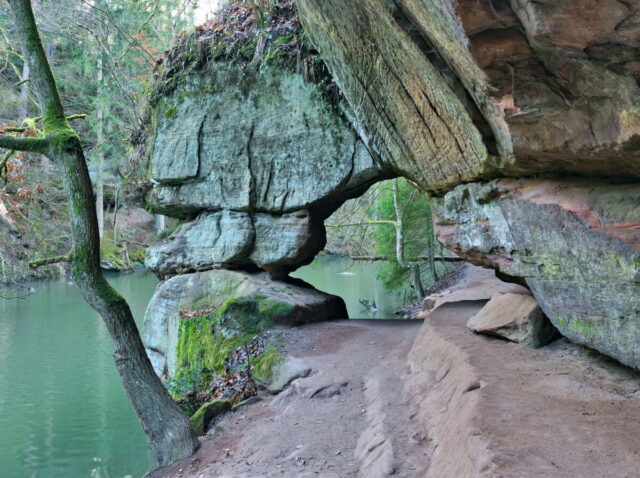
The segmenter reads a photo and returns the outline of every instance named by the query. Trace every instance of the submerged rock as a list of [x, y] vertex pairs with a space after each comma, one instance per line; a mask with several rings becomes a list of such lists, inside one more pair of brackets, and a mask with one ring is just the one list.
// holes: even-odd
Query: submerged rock
[[494, 294], [491, 299], [478, 313], [471, 317], [467, 323], [467, 327], [477, 333], [497, 336], [533, 348], [538, 348], [548, 344], [557, 336], [557, 331], [545, 316], [534, 298], [530, 295], [506, 293], [508, 294]]

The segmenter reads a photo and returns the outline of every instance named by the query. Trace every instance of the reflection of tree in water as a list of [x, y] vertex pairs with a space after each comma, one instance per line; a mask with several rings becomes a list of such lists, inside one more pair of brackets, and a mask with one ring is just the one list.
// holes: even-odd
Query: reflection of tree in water
[[361, 197], [347, 202], [327, 220], [327, 251], [336, 254], [353, 258], [354, 260], [381, 261], [377, 266], [376, 274], [386, 289], [400, 294], [406, 303], [423, 297], [424, 286], [433, 283], [438, 277], [452, 268], [451, 264], [441, 257], [445, 255], [442, 246], [435, 241], [431, 215], [431, 207], [429, 197], [415, 188], [412, 184], [402, 178], [378, 183], [373, 186]]

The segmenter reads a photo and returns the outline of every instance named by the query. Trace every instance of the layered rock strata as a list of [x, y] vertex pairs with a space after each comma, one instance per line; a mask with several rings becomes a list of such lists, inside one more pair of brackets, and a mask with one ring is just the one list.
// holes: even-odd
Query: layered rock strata
[[263, 66], [260, 70], [230, 62], [210, 61], [200, 70], [182, 77], [170, 93], [157, 99], [151, 113], [148, 149], [151, 176], [154, 184], [149, 201], [156, 211], [188, 220], [176, 232], [147, 250], [146, 266], [163, 279], [147, 310], [142, 336], [157, 372], [173, 379], [191, 365], [177, 363], [179, 343], [185, 332], [179, 327], [180, 313], [224, 306], [230, 301], [252, 304], [234, 311], [241, 315], [262, 315], [261, 326], [245, 329], [239, 335], [252, 333], [277, 323], [297, 324], [308, 321], [348, 317], [341, 298], [318, 292], [306, 284], [292, 284], [288, 273], [310, 262], [326, 243], [324, 219], [348, 198], [363, 193], [375, 180], [392, 175], [375, 161], [349, 124], [327, 99], [318, 85], [305, 82], [302, 75], [285, 69]]
[[[636, 367], [640, 367], [638, 328], [640, 324], [640, 262], [637, 255], [640, 238], [640, 71], [638, 67], [640, 40], [640, 5], [634, 2], [580, 0], [549, 2], [525, 0], [299, 0], [302, 22], [353, 110], [352, 119], [365, 143], [383, 164], [442, 198], [438, 208], [439, 241], [476, 264], [494, 268], [531, 289], [544, 311], [564, 335]], [[523, 177], [532, 179], [491, 181], [499, 177]]]

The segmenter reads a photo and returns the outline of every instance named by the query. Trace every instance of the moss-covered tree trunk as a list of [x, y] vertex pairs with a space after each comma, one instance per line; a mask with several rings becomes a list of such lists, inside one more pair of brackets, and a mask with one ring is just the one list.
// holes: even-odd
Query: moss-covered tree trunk
[[155, 373], [147, 356], [128, 304], [106, 281], [100, 267], [98, 226], [93, 191], [80, 140], [68, 124], [54, 79], [41, 42], [29, 0], [9, 0], [25, 59], [29, 63], [32, 87], [36, 93], [43, 116], [44, 134], [42, 138], [20, 138], [0, 134], [0, 148], [46, 154], [57, 166], [62, 176], [69, 205], [73, 244], [70, 260], [73, 277], [84, 298], [102, 317], [113, 339], [115, 362], [125, 388], [152, 447], [155, 468], [165, 466], [192, 454], [198, 448], [198, 441], [188, 420], [171, 398]]

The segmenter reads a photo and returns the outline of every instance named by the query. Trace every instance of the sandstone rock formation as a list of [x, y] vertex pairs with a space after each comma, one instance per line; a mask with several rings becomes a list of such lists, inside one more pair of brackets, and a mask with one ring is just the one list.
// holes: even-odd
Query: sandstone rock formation
[[[214, 269], [209, 271], [178, 275], [161, 283], [150, 302], [145, 315], [142, 337], [156, 372], [165, 377], [174, 377], [180, 366], [179, 340], [187, 341], [188, 331], [180, 312], [214, 309], [209, 314], [207, 337], [218, 336], [220, 355], [215, 359], [224, 359], [223, 349], [238, 346], [236, 338], [255, 335], [266, 328], [277, 324], [298, 325], [303, 323], [347, 316], [346, 308], [341, 298], [317, 291], [302, 282], [296, 285], [272, 280], [267, 273], [251, 273], [221, 269]], [[230, 344], [225, 344], [224, 339], [231, 339]]]
[[[340, 108], [326, 96], [329, 86], [306, 81], [302, 70], [265, 65], [257, 68], [228, 57], [198, 59], [195, 66], [178, 64], [183, 52], [174, 51], [163, 89], [154, 98], [145, 145], [154, 185], [150, 202], [157, 211], [191, 220], [172, 237], [149, 251], [147, 265], [162, 277], [218, 268], [268, 271], [273, 279], [285, 279], [289, 272], [306, 263], [325, 245], [323, 220], [346, 199], [359, 195], [374, 181], [401, 175], [440, 198], [437, 209], [439, 240], [462, 256], [529, 287], [546, 314], [564, 335], [640, 368], [640, 278], [640, 198], [640, 71], [638, 67], [640, 5], [635, 2], [608, 0], [537, 2], [526, 0], [298, 0], [302, 24], [345, 99]], [[204, 36], [183, 53], [190, 58], [194, 51], [221, 51]], [[248, 44], [254, 59], [261, 54], [256, 42]]]
[[548, 344], [557, 336], [557, 332], [542, 312], [536, 301], [532, 296], [523, 294], [494, 294], [490, 301], [476, 314], [469, 319], [466, 326], [475, 332], [500, 337], [533, 348], [538, 348]]
[[460, 186], [444, 196], [437, 209], [436, 225], [439, 239], [448, 247], [480, 264], [491, 267], [509, 276], [524, 278], [545, 313], [562, 334], [576, 342], [588, 345], [631, 365], [640, 364], [640, 349], [637, 337], [640, 325], [640, 239], [637, 228], [640, 223], [640, 185], [620, 185], [590, 180], [503, 180]]
[[[438, 209], [439, 240], [465, 258], [527, 284], [550, 319], [565, 336], [610, 355], [631, 366], [640, 367], [640, 283], [639, 238], [640, 216], [640, 73], [637, 54], [640, 43], [640, 5], [634, 2], [580, 0], [576, 1], [538, 2], [527, 0], [461, 0], [457, 2], [434, 0], [299, 0], [302, 22], [353, 110], [353, 122], [364, 141], [381, 163], [437, 195], [445, 194]], [[530, 177], [544, 173], [544, 179], [486, 181], [496, 177]]]

